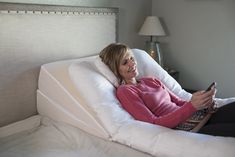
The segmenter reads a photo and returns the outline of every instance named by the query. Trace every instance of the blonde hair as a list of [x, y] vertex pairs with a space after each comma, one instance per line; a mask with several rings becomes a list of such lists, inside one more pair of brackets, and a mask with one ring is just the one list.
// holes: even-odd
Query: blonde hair
[[106, 47], [100, 52], [99, 56], [101, 59], [110, 69], [115, 75], [118, 79], [120, 85], [122, 83], [123, 79], [120, 74], [119, 71], [119, 67], [121, 60], [125, 55], [130, 48], [127, 45], [119, 43], [112, 43]]

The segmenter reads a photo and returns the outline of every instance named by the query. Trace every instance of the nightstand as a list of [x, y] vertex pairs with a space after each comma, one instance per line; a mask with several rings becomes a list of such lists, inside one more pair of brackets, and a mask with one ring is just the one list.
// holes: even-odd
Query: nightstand
[[[168, 73], [169, 74], [178, 82], [179, 80], [179, 71], [177, 71], [173, 69], [165, 68], [165, 69]], [[183, 88], [183, 89], [192, 94], [193, 93], [197, 91], [198, 90], [192, 89]]]

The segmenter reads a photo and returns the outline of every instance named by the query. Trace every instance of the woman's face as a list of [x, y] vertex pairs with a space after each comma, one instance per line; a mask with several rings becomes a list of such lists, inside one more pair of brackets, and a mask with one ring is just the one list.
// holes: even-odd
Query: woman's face
[[137, 64], [135, 59], [131, 51], [129, 50], [128, 50], [122, 59], [121, 59], [119, 67], [119, 72], [125, 82], [128, 83], [134, 79], [138, 75], [138, 71], [136, 66]]

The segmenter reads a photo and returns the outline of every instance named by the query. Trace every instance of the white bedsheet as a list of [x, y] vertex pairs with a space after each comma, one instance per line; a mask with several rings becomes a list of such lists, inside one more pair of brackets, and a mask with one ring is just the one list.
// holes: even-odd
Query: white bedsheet
[[[47, 118], [42, 118], [39, 116], [35, 116], [28, 119], [24, 120], [20, 122], [22, 128], [28, 128], [28, 129], [15, 132], [4, 137], [2, 136], [0, 139], [0, 157], [112, 157], [121, 157], [125, 156], [132, 157], [151, 157], [148, 155], [122, 145], [99, 138], [86, 133], [75, 127], [62, 123], [55, 122]], [[19, 130], [19, 128], [14, 124], [7, 127], [0, 128], [0, 134], [4, 129], [4, 132], [15, 130]], [[38, 123], [38, 119], [42, 123], [39, 125], [34, 125]]]

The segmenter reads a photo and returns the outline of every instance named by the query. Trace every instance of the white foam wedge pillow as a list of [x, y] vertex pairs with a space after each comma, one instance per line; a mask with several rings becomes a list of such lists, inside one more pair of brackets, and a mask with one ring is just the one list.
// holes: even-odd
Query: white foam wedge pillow
[[94, 61], [83, 61], [85, 62], [74, 63], [70, 65], [69, 69], [69, 73], [72, 81], [79, 92], [80, 96], [89, 108], [94, 111], [95, 115], [94, 116], [100, 123], [111, 135], [115, 134], [118, 129], [122, 126], [125, 121], [133, 120], [133, 118], [125, 111], [123, 109], [120, 105], [115, 93], [116, 89], [104, 76], [99, 73], [94, 64]]

